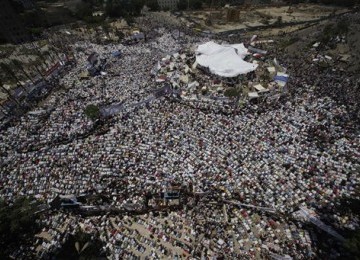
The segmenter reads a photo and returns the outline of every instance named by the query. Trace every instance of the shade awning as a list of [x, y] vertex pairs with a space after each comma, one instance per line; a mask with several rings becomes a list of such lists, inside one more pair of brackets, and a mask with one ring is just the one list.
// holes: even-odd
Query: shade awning
[[258, 65], [256, 64], [250, 63], [243, 60], [248, 54], [247, 48], [242, 44], [224, 45], [220, 45], [211, 41], [204, 44], [198, 46], [196, 50], [196, 62], [201, 66], [209, 68], [210, 72], [217, 75], [224, 77], [235, 77], [242, 74], [246, 74], [256, 69]]

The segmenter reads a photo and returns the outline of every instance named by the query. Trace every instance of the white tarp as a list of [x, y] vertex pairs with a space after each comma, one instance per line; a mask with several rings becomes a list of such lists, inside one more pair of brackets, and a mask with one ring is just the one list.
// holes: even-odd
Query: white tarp
[[265, 88], [260, 84], [256, 84], [258, 85], [254, 85], [254, 88], [259, 92], [266, 92], [269, 90]]
[[249, 92], [248, 94], [249, 98], [258, 98], [259, 96], [260, 95], [256, 92]]
[[257, 64], [249, 63], [243, 60], [248, 53], [248, 51], [243, 44], [221, 45], [211, 41], [204, 44], [198, 46], [196, 53], [196, 62], [200, 65], [204, 67], [208, 67], [211, 73], [224, 77], [235, 77], [241, 74], [245, 74], [255, 70], [258, 66]]

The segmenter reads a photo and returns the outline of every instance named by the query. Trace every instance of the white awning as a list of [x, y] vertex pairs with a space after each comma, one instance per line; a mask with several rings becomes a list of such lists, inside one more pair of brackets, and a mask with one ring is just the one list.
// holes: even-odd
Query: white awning
[[196, 62], [201, 66], [209, 68], [210, 72], [217, 75], [224, 77], [235, 77], [241, 74], [246, 74], [256, 69], [258, 65], [251, 63], [249, 63], [243, 60], [248, 54], [247, 50], [243, 44], [224, 45], [220, 45], [214, 42], [208, 42], [197, 47], [196, 54]]

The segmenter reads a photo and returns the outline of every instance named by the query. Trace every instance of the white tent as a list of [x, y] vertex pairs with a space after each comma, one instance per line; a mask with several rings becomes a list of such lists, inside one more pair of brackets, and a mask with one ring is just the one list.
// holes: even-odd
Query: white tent
[[257, 64], [249, 63], [243, 60], [248, 53], [247, 48], [242, 44], [224, 45], [220, 45], [211, 41], [204, 44], [198, 46], [196, 50], [196, 62], [200, 65], [204, 67], [208, 67], [211, 73], [224, 77], [235, 77], [241, 74], [245, 74], [255, 70], [258, 66]]

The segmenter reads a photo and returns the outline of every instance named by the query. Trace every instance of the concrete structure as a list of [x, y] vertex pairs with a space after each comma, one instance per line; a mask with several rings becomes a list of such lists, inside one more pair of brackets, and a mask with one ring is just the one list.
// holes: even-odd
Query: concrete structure
[[12, 43], [19, 43], [27, 41], [30, 39], [30, 35], [27, 33], [25, 28], [22, 23], [21, 24], [20, 18], [15, 12], [12, 7], [9, 1], [10, 0], [3, 0], [0, 4], [0, 34], [1, 34], [3, 38]]
[[179, 1], [180, 0], [158, 0], [158, 3], [161, 9], [168, 9], [172, 10], [177, 9], [177, 5]]

